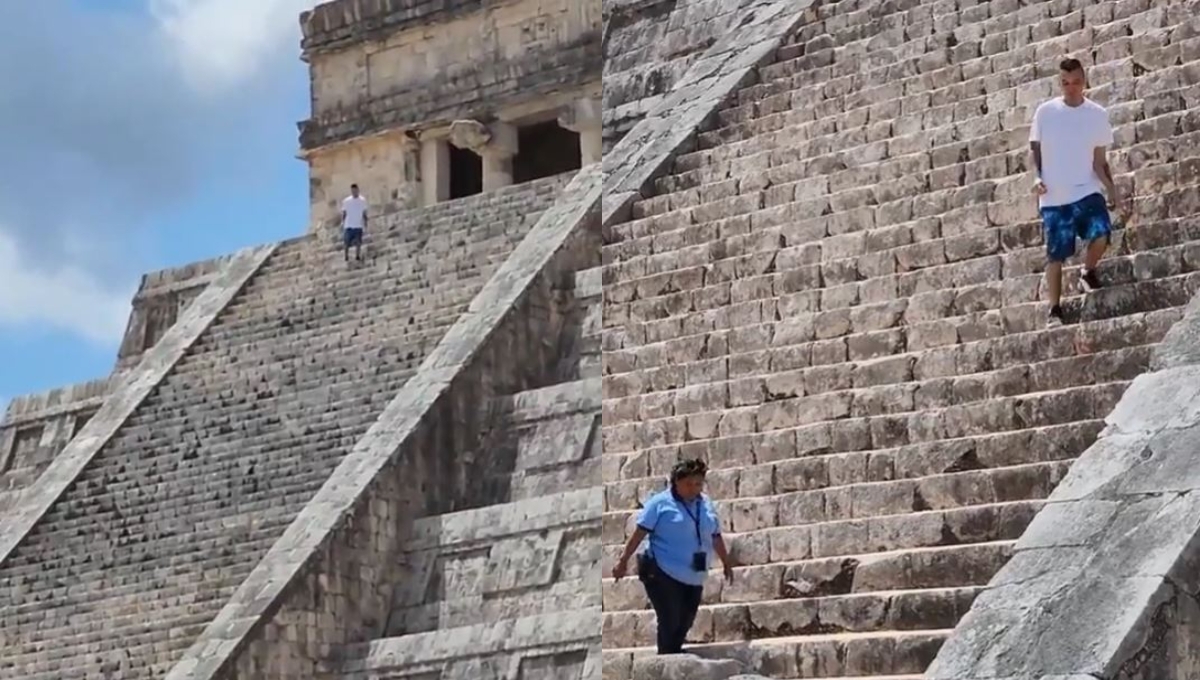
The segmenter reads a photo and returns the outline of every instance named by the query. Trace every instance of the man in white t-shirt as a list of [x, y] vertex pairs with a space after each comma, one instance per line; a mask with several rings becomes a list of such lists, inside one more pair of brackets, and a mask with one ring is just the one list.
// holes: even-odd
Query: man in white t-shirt
[[349, 248], [354, 245], [356, 261], [361, 261], [361, 246], [368, 219], [368, 204], [364, 197], [360, 196], [358, 184], [351, 184], [351, 195], [345, 198], [342, 203], [341, 218], [342, 222], [344, 247], [344, 259], [349, 262]]
[[[1116, 186], [1107, 159], [1107, 149], [1115, 141], [1106, 108], [1085, 97], [1086, 77], [1083, 65], [1076, 59], [1066, 59], [1060, 63], [1061, 97], [1042, 103], [1034, 114], [1030, 137], [1033, 165], [1038, 173], [1033, 192], [1038, 195], [1041, 215], [1043, 220], [1048, 261], [1046, 272], [1050, 300], [1049, 325], [1057, 325], [1063, 322], [1061, 303], [1063, 263], [1075, 254], [1077, 237], [1087, 242], [1080, 284], [1086, 293], [1101, 287], [1095, 270], [1108, 245], [1112, 229], [1108, 206], [1120, 207], [1123, 213], [1129, 214]], [[1106, 205], [1102, 190], [1109, 194]]]

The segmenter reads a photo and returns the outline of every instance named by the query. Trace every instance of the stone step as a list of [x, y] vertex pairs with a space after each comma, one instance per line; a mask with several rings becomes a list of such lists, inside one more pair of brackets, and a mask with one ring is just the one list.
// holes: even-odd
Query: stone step
[[[461, 316], [461, 312], [451, 312], [435, 322], [420, 326], [409, 326], [378, 321], [368, 322], [363, 318], [352, 318], [303, 330], [284, 329], [278, 324], [260, 326], [257, 331], [229, 332], [221, 330], [202, 344], [198, 349], [205, 352], [218, 352], [242, 354], [256, 349], [273, 354], [287, 356], [298, 356], [298, 351], [292, 343], [312, 342], [316, 349], [333, 350], [337, 348], [335, 343], [339, 337], [344, 337], [343, 346], [352, 341], [372, 340], [383, 346], [398, 346], [402, 343], [413, 344], [429, 341], [440, 333], [444, 333]], [[286, 340], [290, 344], [278, 344]]]
[[[725, 529], [738, 534], [770, 528], [794, 527], [846, 520], [861, 520], [923, 510], [945, 510], [983, 504], [1044, 499], [1069, 469], [1071, 461], [1063, 460], [934, 475], [903, 480], [858, 483], [771, 495], [717, 499]], [[605, 525], [630, 526], [638, 511], [631, 509], [616, 509], [605, 512]], [[835, 538], [822, 533], [821, 537], [828, 541]]]
[[[639, 450], [639, 442], [647, 446], [679, 446], [679, 452], [688, 455], [715, 455], [725, 458], [736, 453], [715, 448], [736, 436], [759, 434], [768, 451], [765, 455], [778, 459], [796, 457], [806, 451], [820, 451], [835, 437], [857, 437], [858, 444], [839, 444], [837, 450], [893, 449], [897, 447], [1094, 420], [1105, 417], [1120, 398], [1129, 383], [1121, 381], [1006, 397], [981, 398], [977, 401], [948, 407], [923, 409], [851, 419], [847, 402], [832, 402], [819, 398], [780, 409], [777, 405], [760, 415], [755, 411], [724, 415], [723, 428], [692, 429], [693, 435], [687, 436], [686, 423], [646, 430], [643, 438], [628, 432], [613, 434], [616, 428], [604, 430], [605, 449], [619, 453]], [[640, 424], [628, 424], [620, 427], [635, 428]], [[801, 422], [809, 423], [804, 427], [796, 427]], [[841, 404], [834, 410], [830, 403]]]
[[[760, 69], [761, 83], [745, 89], [720, 115], [723, 125], [701, 136], [700, 148], [710, 148], [744, 138], [745, 131], [771, 129], [761, 118], [785, 111], [793, 121], [818, 121], [860, 112], [863, 120], [883, 120], [903, 116], [929, 116], [931, 111], [961, 103], [959, 111], [976, 115], [990, 111], [972, 102], [972, 95], [1014, 89], [1007, 99], [991, 102], [1027, 105], [1048, 89], [1028, 87], [1042, 71], [1019, 68], [1044, 59], [1043, 53], [1056, 42], [1064, 52], [1085, 46], [1096, 50], [1095, 80], [1091, 82], [1094, 94], [1102, 98], [1120, 92], [1119, 79], [1138, 77], [1138, 73], [1122, 61], [1128, 57], [1127, 19], [1081, 33], [1082, 24], [1073, 25], [1070, 34], [1040, 44], [1023, 45], [994, 55], [962, 54], [958, 61], [946, 62], [948, 52], [925, 52], [931, 38], [925, 35], [899, 46], [885, 46], [875, 54], [863, 50], [851, 58], [852, 48], [840, 48], [841, 60], [833, 50], [823, 52], [828, 63], [811, 68], [818, 55], [808, 55]], [[1016, 40], [1026, 28], [1010, 26], [1009, 30], [988, 36], [992, 41]], [[1200, 49], [1188, 43], [1195, 33], [1178, 32], [1175, 39], [1184, 53]], [[1152, 87], [1170, 87], [1170, 81], [1143, 77]], [[949, 33], [942, 33], [931, 40], [955, 40]], [[928, 68], [930, 60], [941, 60], [936, 70]], [[978, 47], [980, 43], [965, 43], [962, 48]], [[752, 104], [757, 104], [753, 111], [744, 111]], [[1156, 93], [1150, 89], [1139, 97]], [[880, 105], [895, 99], [891, 106]]]
[[[811, 369], [814, 390], [821, 385], [845, 383], [847, 370], [851, 387], [858, 388], [904, 382], [957, 377], [1025, 363], [1040, 363], [1154, 343], [1183, 315], [1179, 306], [1156, 310], [1132, 312], [1103, 319], [1085, 320], [1055, 329], [1038, 323], [1030, 330], [1015, 329], [1003, 335], [912, 352], [901, 346], [894, 355], [872, 359], [849, 359], [849, 342], [855, 338], [862, 345], [872, 338], [888, 337], [888, 331], [868, 331], [825, 340], [809, 340], [805, 334], [795, 338], [786, 325], [779, 332], [769, 323], [754, 328], [755, 333], [700, 335], [620, 352], [606, 351], [604, 390], [610, 400], [618, 400], [608, 407], [610, 419], [635, 409], [655, 418], [674, 413], [679, 398], [684, 414], [695, 408], [694, 401], [705, 391], [729, 382], [730, 399], [743, 399], [765, 389], [772, 370], [790, 373]], [[641, 366], [639, 374], [632, 373], [634, 366]]]
[[[833, 231], [820, 219], [761, 224], [751, 231], [747, 225], [720, 231], [712, 224], [680, 225], [655, 218], [641, 222], [653, 236], [643, 236], [641, 227], [630, 232], [630, 239], [609, 248], [607, 270], [614, 281], [604, 295], [609, 305], [631, 303], [629, 314], [644, 318], [654, 310], [649, 306], [655, 296], [663, 297], [659, 305], [681, 305], [680, 297], [715, 287], [729, 287], [729, 299], [716, 298], [724, 304], [739, 304], [757, 291], [753, 281], [766, 275], [802, 277], [818, 289], [878, 279], [906, 296], [936, 291], [938, 282], [959, 287], [996, 282], [968, 278], [970, 260], [992, 257], [1011, 278], [1044, 271], [1042, 225], [1028, 214], [1012, 215], [1008, 223], [994, 224], [979, 218], [978, 212], [992, 207], [983, 203], [960, 221], [940, 223], [933, 217], [903, 218], [891, 224]], [[1131, 229], [1117, 229], [1113, 234], [1113, 245], [1101, 267], [1128, 267], [1119, 260], [1132, 258], [1138, 273], [1166, 268], [1161, 255], [1142, 254], [1167, 248], [1172, 259], [1179, 259], [1178, 246], [1197, 239], [1198, 229], [1184, 217], [1149, 217]], [[877, 282], [862, 290], [865, 304], [880, 301]], [[1010, 295], [1021, 290], [1011, 283], [1005, 291]], [[1185, 249], [1185, 260], [1194, 256]]]
[[[735, 118], [738, 111], [802, 84], [810, 98], [801, 101], [817, 110], [819, 120], [824, 100], [846, 97], [846, 102], [834, 108], [837, 113], [863, 106], [862, 99], [850, 97], [861, 92], [868, 103], [940, 92], [967, 78], [1010, 71], [1015, 79], [1024, 74], [1015, 67], [1033, 62], [1055, 44], [1064, 44], [1064, 52], [1081, 43], [1080, 29], [1089, 28], [1088, 46], [1098, 51], [1097, 61], [1103, 64], [1105, 56], [1116, 57], [1116, 51], [1108, 48], [1128, 47], [1126, 29], [1148, 19], [1161, 26], [1165, 17], [1148, 6], [1122, 17], [1113, 17], [1111, 5], [1096, 5], [1091, 10], [1108, 9], [1108, 17], [1092, 12], [1093, 21], [1085, 23], [1082, 13], [1074, 13], [1071, 20], [1054, 13], [1068, 7], [1046, 7], [1048, 15], [1029, 17], [1017, 24], [1012, 13], [989, 17], [986, 5], [946, 12], [919, 30], [897, 28], [889, 33], [835, 32], [817, 37], [803, 46], [792, 45], [781, 48], [776, 62], [760, 69], [760, 83], [744, 89], [722, 114], [722, 119]], [[1185, 24], [1189, 17], [1186, 6], [1178, 1], [1171, 10], [1177, 15], [1165, 22], [1166, 26]], [[1116, 74], [1110, 69], [1099, 68], [1090, 85], [1095, 89], [1112, 82]], [[950, 44], [948, 53], [928, 52], [930, 45], [940, 46], [960, 36], [966, 36], [960, 44]], [[962, 94], [933, 100], [935, 105], [964, 99]], [[1041, 38], [1029, 41], [1029, 24], [1036, 25]], [[1176, 42], [1195, 34], [1181, 31], [1173, 34]], [[768, 112], [779, 110], [786, 99], [766, 107]], [[852, 60], [858, 69], [848, 68]], [[881, 86], [894, 85], [887, 91]]]
[[[1043, 504], [1042, 500], [1023, 500], [1013, 502], [966, 506], [936, 511], [917, 511], [858, 520], [846, 520], [797, 526], [780, 526], [740, 534], [726, 533], [726, 542], [738, 566], [741, 584], [775, 583], [774, 589], [766, 590], [768, 598], [793, 597], [814, 594], [803, 588], [790, 592], [780, 574], [780, 563], [815, 559], [825, 565], [843, 565], [846, 556], [892, 553], [1017, 540]], [[617, 607], [617, 603], [640, 602], [642, 588], [634, 581], [610, 582], [605, 583], [605, 597], [613, 597], [610, 608]], [[724, 601], [725, 585], [716, 573], [709, 580], [706, 602], [714, 603]], [[614, 541], [606, 531], [605, 549], [609, 554], [618, 555], [626, 536], [622, 534]], [[747, 600], [746, 588], [738, 586], [734, 602]]]
[[[812, 556], [803, 532], [797, 532], [797, 541], [777, 530], [773, 536], [771, 562], [757, 565], [736, 566], [734, 583], [726, 584], [717, 570], [707, 576], [705, 604], [733, 603], [742, 604], [750, 602], [881, 592], [972, 587], [985, 585], [1011, 557], [1015, 539], [966, 542], [865, 553], [839, 552], [831, 542], [826, 556]], [[633, 573], [618, 583], [611, 580], [611, 566], [621, 551], [621, 546], [606, 546], [603, 594], [606, 606], [618, 611], [636, 608], [645, 596]], [[1013, 519], [1012, 526], [1030, 522], [1031, 517]], [[845, 547], [851, 549], [855, 546], [846, 540]], [[631, 571], [637, 570], [631, 560]]]
[[[950, 629], [965, 615], [984, 584], [975, 587], [876, 592], [801, 599], [758, 600], [746, 603], [702, 605], [688, 639], [697, 643], [746, 641], [759, 639], [813, 634], [856, 633]], [[636, 610], [604, 611], [604, 646], [619, 648], [646, 646], [655, 644], [656, 617], [647, 605]]]
[[[1011, 368], [970, 373], [964, 370], [960, 376], [916, 379], [910, 372], [920, 359], [888, 365], [876, 385], [852, 387], [854, 373], [847, 365], [804, 369], [634, 397], [610, 404], [605, 411], [606, 434], [612, 454], [633, 450], [651, 451], [661, 446], [702, 446], [699, 442], [741, 434], [768, 433], [783, 429], [799, 430], [813, 438], [798, 444], [801, 450], [824, 450], [830, 446], [828, 432], [817, 431], [841, 426], [865, 428], [857, 441], [865, 444], [871, 418], [895, 416], [903, 418], [915, 411], [963, 407], [987, 400], [1024, 398], [1022, 408], [1029, 410], [1040, 404], [1053, 404], [1060, 412], [1050, 421], [1035, 424], [1041, 414], [1021, 412], [1019, 418], [1029, 417], [1028, 423], [1013, 422], [1004, 429], [1063, 423], [1067, 419], [1088, 418], [1094, 409], [1082, 404], [1074, 416], [1064, 411], [1067, 407], [1057, 393], [1099, 385], [1126, 383], [1141, 374], [1149, 365], [1152, 345], [1136, 345], [1125, 349], [1021, 363], [1000, 363]], [[728, 418], [742, 419], [742, 423], [724, 422]], [[913, 441], [930, 441], [929, 437], [920, 436]]]
[[[750, 302], [691, 317], [683, 315], [659, 321], [623, 323], [623, 328], [607, 329], [605, 335], [615, 335], [612, 342], [606, 338], [605, 347], [614, 353], [614, 372], [626, 371], [623, 352], [657, 353], [663, 348], [639, 349], [645, 346], [677, 341], [696, 353], [705, 347], [697, 344], [703, 336], [715, 334], [712, 352], [747, 353], [776, 346], [809, 345], [822, 352], [813, 359], [818, 363], [879, 358], [886, 349], [892, 352], [917, 351], [996, 337], [1000, 335], [1045, 329], [1047, 304], [1030, 294], [1031, 302], [1014, 301], [995, 310], [981, 313], [955, 314], [946, 296], [929, 296], [922, 301], [936, 305], [913, 313], [933, 318], [908, 326], [901, 323], [906, 307], [894, 297], [879, 301], [891, 304], [865, 309], [852, 305], [841, 308], [822, 307], [811, 292]], [[1200, 272], [1188, 271], [1140, 281], [1119, 280], [1087, 296], [1067, 296], [1062, 303], [1068, 325], [1185, 305], [1198, 286]], [[895, 346], [880, 346], [880, 339], [890, 339]], [[855, 325], [881, 330], [855, 330]], [[817, 325], [814, 319], [824, 319], [830, 323]], [[852, 351], [848, 344], [853, 336], [856, 344]], [[1029, 277], [1030, 284], [1040, 277]]]
[[[811, 445], [803, 434], [796, 432], [797, 441], [805, 441], [805, 448], [795, 451], [803, 455], [789, 457], [786, 447], [770, 447], [770, 434], [757, 438], [735, 437], [714, 443], [709, 452], [708, 492], [716, 499], [761, 496], [765, 494], [799, 492], [859, 483], [913, 479], [967, 470], [983, 470], [1038, 463], [1073, 460], [1091, 445], [1105, 424], [1101, 418], [1045, 427], [987, 434], [886, 449], [871, 450], [869, 441], [858, 441], [863, 450], [839, 452], [847, 444], [834, 437], [827, 446], [805, 451]], [[604, 454], [602, 464], [621, 466], [616, 475], [609, 473], [605, 488], [605, 508], [632, 508], [660, 488], [676, 458], [675, 450], [667, 449], [620, 456]]]
[[[153, 414], [131, 421], [131, 434], [143, 434], [138, 428], [150, 428], [160, 432], [159, 438], [176, 439], [182, 434], [174, 428], [200, 420], [190, 409], [217, 401], [227, 410], [213, 421], [230, 427], [234, 419], [255, 413], [257, 418], [272, 422], [280, 420], [275, 414], [263, 413], [263, 407], [298, 409], [310, 412], [317, 418], [330, 416], [335, 408], [351, 409], [364, 404], [372, 404], [400, 389], [412, 375], [417, 361], [410, 360], [358, 371], [335, 371], [328, 374], [297, 369], [283, 370], [275, 374], [266, 373], [253, 382], [208, 383], [213, 392], [206, 397], [194, 397], [195, 389], [185, 384], [173, 385], [164, 394]], [[285, 382], [286, 392], [281, 387], [266, 393], [261, 383], [269, 378]], [[379, 382], [374, 392], [362, 390], [361, 381], [371, 377]], [[238, 388], [255, 395], [254, 399], [233, 397]]]
[[[790, 128], [774, 134], [775, 140], [754, 138], [741, 143], [742, 148], [723, 146], [680, 160], [678, 179], [660, 179], [661, 186], [672, 191], [634, 204], [634, 223], [613, 228], [618, 240], [640, 226], [637, 221], [655, 217], [667, 218], [675, 208], [688, 207], [670, 219], [677, 223], [688, 218], [699, 223], [714, 222], [758, 210], [766, 218], [790, 202], [816, 216], [821, 206], [830, 206], [835, 212], [856, 211], [870, 220], [866, 206], [879, 206], [881, 218], [896, 219], [915, 195], [923, 195], [918, 203], [927, 217], [971, 203], [986, 202], [992, 196], [1010, 201], [992, 213], [1031, 215], [1031, 204], [1016, 202], [1029, 186], [1013, 176], [1024, 172], [1023, 142], [1032, 108], [1016, 108], [1013, 127], [1005, 128], [994, 117], [956, 123], [900, 137], [870, 139], [865, 127], [804, 141], [778, 140], [783, 136], [802, 138], [803, 128]], [[1152, 172], [1139, 172], [1148, 191], [1152, 186], [1170, 190], [1190, 184], [1192, 151], [1185, 151]], [[1200, 133], [1200, 116], [1181, 110], [1161, 113], [1155, 121], [1180, 127], [1185, 142]], [[1153, 137], [1112, 153], [1118, 175], [1137, 170], [1128, 159], [1153, 149]], [[1113, 107], [1117, 135], [1131, 137], [1153, 121], [1122, 122], [1121, 108]], [[1187, 89], [1174, 92], [1181, 99], [1191, 95]], [[778, 150], [781, 143], [788, 144], [787, 151]]]
[[[706, 658], [737, 658], [758, 673], [780, 680], [804, 678], [870, 677], [918, 674], [924, 672], [951, 630], [935, 631], [870, 633], [852, 633], [774, 638], [737, 643], [715, 643], [685, 647], [685, 651]], [[602, 652], [606, 680], [642, 680], [631, 675], [634, 658], [653, 655], [653, 650], [649, 648], [606, 649]]]
[[[916, 315], [922, 321], [955, 315], [955, 309], [983, 312], [1037, 299], [1042, 285], [1045, 256], [1039, 227], [1029, 222], [1013, 227], [991, 228], [941, 240], [936, 233], [918, 243], [906, 243], [912, 232], [888, 232], [907, 234], [898, 242], [868, 245], [869, 232], [860, 232], [854, 246], [842, 251], [829, 251], [832, 259], [822, 262], [821, 245], [832, 245], [833, 238], [793, 248], [773, 248], [713, 260], [705, 245], [688, 250], [696, 254], [682, 268], [644, 276], [632, 270], [622, 275], [623, 281], [605, 294], [611, 312], [604, 319], [606, 328], [644, 324], [661, 325], [679, 317], [775, 299], [785, 317], [812, 313], [847, 314], [854, 308], [874, 306], [881, 311], [892, 308], [891, 314]], [[1180, 236], [1190, 235], [1183, 219], [1149, 225], [1138, 233], [1118, 232], [1124, 239], [1101, 263], [1100, 272], [1107, 288], [1195, 271], [1200, 253], [1193, 242], [1180, 242]], [[1078, 268], [1070, 267], [1064, 293], [1078, 293]], [[955, 252], [946, 250], [959, 242], [967, 246]], [[1004, 243], [1005, 233], [1011, 230], [1016, 240]]]

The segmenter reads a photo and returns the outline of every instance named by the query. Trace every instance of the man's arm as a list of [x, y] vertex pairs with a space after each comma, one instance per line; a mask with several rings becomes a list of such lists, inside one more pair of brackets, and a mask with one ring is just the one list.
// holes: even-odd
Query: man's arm
[[1093, 138], [1093, 170], [1102, 183], [1108, 195], [1111, 205], [1123, 213], [1126, 220], [1130, 217], [1130, 207], [1126, 205], [1115, 182], [1110, 164], [1107, 158], [1107, 149], [1115, 143], [1114, 131], [1106, 110], [1103, 116], [1096, 119], [1097, 128]]
[[1047, 189], [1042, 178], [1042, 168], [1043, 170], [1042, 160], [1041, 143], [1033, 140], [1030, 144], [1031, 166], [1034, 169], [1036, 177], [1033, 192], [1038, 195], [1043, 195], [1047, 193]]
[[347, 215], [346, 211], [343, 207], [340, 214], [341, 215], [340, 220], [340, 227], [344, 228], [345, 226]]
[[1047, 191], [1042, 174], [1043, 170], [1042, 151], [1042, 130], [1041, 122], [1043, 107], [1039, 106], [1034, 113], [1030, 130], [1030, 148], [1031, 164], [1036, 176], [1033, 190], [1036, 195], [1044, 195]]
[[1125, 218], [1128, 219], [1130, 206], [1126, 205], [1114, 180], [1111, 167], [1107, 158], [1107, 147], [1099, 146], [1094, 148], [1093, 157], [1093, 169], [1103, 185], [1109, 197], [1111, 204], [1123, 213]]

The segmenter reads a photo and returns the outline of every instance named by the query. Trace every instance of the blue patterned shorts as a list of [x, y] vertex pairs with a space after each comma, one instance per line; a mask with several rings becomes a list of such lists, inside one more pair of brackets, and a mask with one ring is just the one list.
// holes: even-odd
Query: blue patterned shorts
[[1064, 262], [1076, 253], [1076, 238], [1089, 242], [1111, 235], [1112, 229], [1110, 217], [1104, 196], [1099, 193], [1094, 193], [1074, 203], [1060, 206], [1042, 207], [1040, 211], [1043, 220], [1047, 255], [1050, 262]]

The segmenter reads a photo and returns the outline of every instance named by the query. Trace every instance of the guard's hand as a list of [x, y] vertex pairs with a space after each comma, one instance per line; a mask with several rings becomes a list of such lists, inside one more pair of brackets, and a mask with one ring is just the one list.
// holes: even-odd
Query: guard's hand
[[615, 581], [619, 581], [626, 575], [628, 567], [627, 560], [625, 559], [619, 559], [613, 567], [612, 574]]
[[1039, 179], [1035, 182], [1032, 190], [1034, 194], [1038, 196], [1042, 196], [1046, 194], [1048, 190], [1043, 180]]

